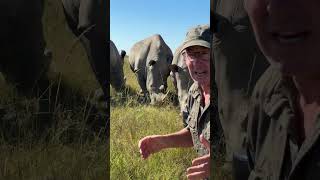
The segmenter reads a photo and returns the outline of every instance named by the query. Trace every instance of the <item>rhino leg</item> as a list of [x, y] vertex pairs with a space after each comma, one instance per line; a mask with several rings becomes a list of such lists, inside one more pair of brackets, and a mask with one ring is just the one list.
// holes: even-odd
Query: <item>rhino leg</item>
[[136, 76], [137, 80], [139, 85], [141, 89], [140, 91], [144, 94], [145, 94], [147, 93], [146, 80], [143, 75], [142, 73], [138, 72], [137, 71]]

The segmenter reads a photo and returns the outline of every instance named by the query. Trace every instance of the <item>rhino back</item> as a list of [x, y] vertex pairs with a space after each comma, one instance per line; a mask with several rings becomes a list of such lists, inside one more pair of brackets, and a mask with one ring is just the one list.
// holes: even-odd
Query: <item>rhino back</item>
[[154, 60], [157, 61], [158, 67], [160, 72], [165, 76], [164, 79], [164, 81], [169, 74], [169, 66], [172, 62], [173, 56], [171, 49], [169, 47], [165, 42], [162, 37], [158, 34], [157, 34], [150, 37], [151, 42], [150, 48], [146, 62], [146, 64], [147, 66], [150, 60]]
[[173, 57], [172, 64], [174, 64], [184, 69], [187, 69], [187, 67], [183, 57], [181, 49], [182, 47], [182, 45], [180, 45], [176, 50]]
[[132, 70], [135, 70], [144, 71], [150, 60], [155, 60], [155, 61], [159, 60], [163, 61], [164, 59], [166, 65], [170, 64], [172, 62], [172, 51], [164, 41], [162, 37], [158, 34], [156, 34], [152, 36], [138, 42], [134, 44], [130, 51], [129, 59], [129, 63], [130, 65]]
[[80, 0], [61, 0], [62, 2], [63, 7], [66, 14], [72, 19], [73, 23], [74, 23], [78, 25], [79, 10], [80, 4]]
[[214, 12], [221, 15], [225, 17], [230, 21], [233, 22], [243, 18], [247, 17], [247, 14], [244, 8], [244, 0], [215, 0], [214, 9], [215, 7]]
[[178, 71], [175, 74], [174, 72], [175, 83], [177, 84], [174, 84], [177, 89], [177, 92], [179, 100], [181, 111], [182, 112], [187, 102], [187, 100], [189, 89], [193, 83], [193, 80], [192, 80], [188, 69], [181, 51], [182, 45], [176, 49], [172, 63], [173, 64], [179, 67]]
[[88, 29], [94, 27], [95, 31], [101, 33], [106, 33], [107, 31], [107, 5], [105, 0], [62, 0], [62, 3], [66, 14], [72, 19], [73, 23], [77, 24], [77, 28], [79, 31], [83, 31]]
[[121, 68], [122, 68], [122, 64], [123, 64], [120, 56], [118, 52], [118, 50], [113, 42], [113, 41], [110, 40], [110, 72], [118, 71], [120, 67]]
[[133, 45], [133, 46], [130, 51], [129, 58], [129, 64], [132, 71], [144, 71], [146, 63], [146, 61], [148, 54], [150, 46], [150, 44], [144, 42], [144, 41], [140, 41]]

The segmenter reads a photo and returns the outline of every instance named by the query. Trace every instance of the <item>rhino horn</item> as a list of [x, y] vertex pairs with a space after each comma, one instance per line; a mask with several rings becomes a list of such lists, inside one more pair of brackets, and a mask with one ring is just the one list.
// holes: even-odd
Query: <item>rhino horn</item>
[[165, 87], [163, 86], [165, 85], [161, 85], [159, 88], [160, 91], [163, 91]]
[[161, 100], [162, 101], [164, 101], [167, 97], [169, 93], [169, 91], [167, 91], [166, 94], [165, 93]]

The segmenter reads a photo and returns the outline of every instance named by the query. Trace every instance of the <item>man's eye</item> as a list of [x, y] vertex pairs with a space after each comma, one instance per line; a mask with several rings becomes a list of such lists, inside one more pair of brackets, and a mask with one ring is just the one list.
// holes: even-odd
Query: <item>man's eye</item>
[[199, 54], [203, 55], [207, 55], [209, 53], [207, 52], [199, 52]]

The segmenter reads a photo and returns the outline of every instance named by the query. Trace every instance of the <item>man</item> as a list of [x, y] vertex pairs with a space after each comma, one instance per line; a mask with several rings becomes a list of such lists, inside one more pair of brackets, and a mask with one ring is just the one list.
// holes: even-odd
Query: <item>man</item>
[[210, 173], [210, 149], [209, 145], [210, 139], [210, 119], [209, 110], [214, 107], [210, 103], [210, 47], [211, 35], [209, 26], [197, 26], [197, 27], [190, 29], [183, 44], [182, 50], [190, 74], [195, 83], [190, 87], [188, 101], [186, 110], [189, 115], [186, 121], [187, 123], [187, 127], [175, 133], [164, 135], [154, 135], [145, 137], [139, 141], [140, 153], [145, 160], [149, 155], [167, 148], [182, 147], [190, 147], [194, 146], [197, 152], [201, 157], [194, 160], [192, 166], [187, 171], [188, 179], [197, 179], [209, 177]]
[[223, 169], [230, 172], [233, 163], [233, 174], [235, 179], [245, 179], [248, 174], [245, 137], [246, 136], [247, 116], [250, 98], [254, 87], [258, 79], [268, 66], [268, 64], [265, 58], [257, 47], [248, 17], [243, 6], [243, 0], [215, 0], [213, 9], [214, 39], [212, 43], [212, 50], [214, 54], [215, 77], [217, 82], [219, 115], [225, 138], [226, 148], [226, 161]]
[[320, 142], [319, 144], [320, 126], [320, 62], [319, 58], [320, 44], [320, 22], [315, 19], [319, 16], [320, 1], [316, 0], [296, 0], [292, 1], [272, 0], [261, 1], [259, 0], [245, 0], [245, 6], [251, 21], [256, 38], [260, 48], [269, 61], [271, 66], [263, 75], [259, 81], [252, 97], [252, 108], [249, 115], [248, 132], [248, 153], [252, 170], [249, 179], [286, 179], [290, 180], [297, 179], [304, 179], [313, 180], [320, 179], [320, 154]]

